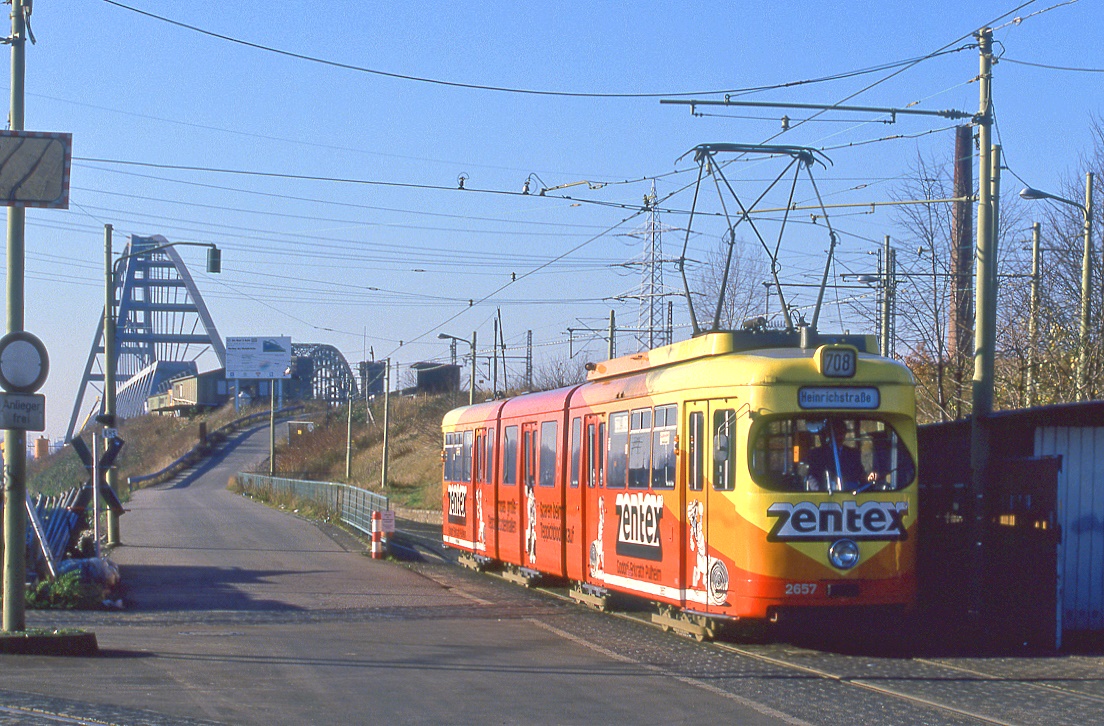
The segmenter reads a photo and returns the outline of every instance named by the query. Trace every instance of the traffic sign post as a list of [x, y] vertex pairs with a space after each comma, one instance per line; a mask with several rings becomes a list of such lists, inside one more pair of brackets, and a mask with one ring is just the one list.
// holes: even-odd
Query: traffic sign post
[[70, 442], [75, 452], [81, 460], [84, 467], [92, 476], [93, 490], [93, 497], [103, 496], [109, 510], [117, 515], [125, 511], [115, 491], [106, 481], [106, 473], [114, 464], [125, 442], [117, 436], [106, 438], [106, 448], [100, 455], [99, 460], [94, 460], [92, 453], [82, 439], [76, 437]]
[[31, 431], [41, 432], [45, 430], [45, 396], [41, 394], [27, 394], [2, 392], [0, 396], [0, 429]]

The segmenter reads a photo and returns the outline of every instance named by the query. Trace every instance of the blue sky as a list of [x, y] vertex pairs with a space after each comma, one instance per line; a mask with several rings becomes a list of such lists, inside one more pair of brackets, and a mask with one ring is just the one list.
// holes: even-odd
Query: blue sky
[[[27, 329], [42, 337], [52, 356], [47, 388], [49, 434], [63, 432], [102, 306], [103, 224], [113, 224], [117, 253], [131, 233], [218, 244], [223, 250], [223, 274], [204, 273], [202, 250], [182, 248], [222, 335], [289, 335], [297, 342], [331, 343], [358, 361], [366, 347], [406, 364], [448, 355], [436, 332], [491, 339], [491, 320], [499, 306], [512, 355], [532, 329], [538, 358], [567, 354], [566, 329], [600, 321], [614, 307], [625, 325], [636, 322], [637, 303], [609, 300], [639, 285], [636, 274], [619, 265], [641, 254], [639, 205], [654, 179], [668, 226], [685, 227], [695, 166], [682, 154], [701, 142], [763, 142], [779, 134], [781, 114], [803, 119], [803, 111], [724, 109], [704, 118], [652, 98], [609, 98], [507, 93], [406, 80], [299, 59], [211, 37], [100, 0], [38, 1], [31, 22], [38, 43], [27, 48], [26, 129], [74, 134], [71, 209], [28, 211]], [[463, 84], [590, 94], [674, 94], [783, 84], [860, 70], [969, 45], [971, 31], [1017, 8], [1014, 2], [853, 3], [552, 3], [155, 2], [127, 0], [135, 8], [254, 44], [366, 69]], [[1077, 177], [1079, 156], [1089, 148], [1091, 117], [1104, 113], [1102, 74], [1047, 70], [1010, 61], [1084, 68], [1104, 68], [1099, 32], [1104, 14], [1099, 1], [1031, 3], [994, 23], [1003, 60], [993, 71], [999, 139], [1010, 171], [1037, 187], [1057, 190]], [[772, 142], [826, 148], [833, 165], [814, 170], [820, 193], [832, 203], [887, 201], [920, 156], [943, 161], [952, 154], [954, 121], [906, 116], [889, 126], [878, 116], [839, 113], [795, 127]], [[967, 48], [924, 61], [854, 97], [851, 104], [977, 111], [977, 50]], [[886, 235], [901, 235], [890, 212], [833, 218], [844, 237], [836, 273], [870, 270], [870, 251]], [[827, 246], [824, 228], [805, 223], [790, 229], [780, 254], [784, 280], [800, 283], [817, 274]], [[896, 69], [751, 94], [746, 99], [833, 104], [894, 73]], [[782, 168], [776, 160], [733, 165], [731, 178], [741, 193], [754, 198]], [[351, 180], [340, 182], [132, 166], [120, 161]], [[688, 257], [702, 260], [721, 233], [703, 226], [690, 239]], [[532, 174], [532, 189], [589, 181], [539, 197], [514, 195]], [[873, 322], [834, 319], [826, 312], [820, 327], [873, 330]], [[685, 232], [664, 234], [667, 256], [678, 256]], [[686, 325], [685, 306], [676, 300], [675, 325]], [[581, 245], [555, 264], [527, 273]], [[462, 173], [469, 191], [453, 189]], [[865, 144], [893, 134], [911, 137]], [[814, 198], [807, 185], [796, 198]]]

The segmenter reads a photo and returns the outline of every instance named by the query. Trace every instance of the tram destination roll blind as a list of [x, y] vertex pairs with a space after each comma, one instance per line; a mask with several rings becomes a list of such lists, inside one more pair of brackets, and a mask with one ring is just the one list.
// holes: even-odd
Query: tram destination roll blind
[[803, 409], [819, 408], [824, 409], [877, 409], [880, 404], [880, 394], [878, 388], [874, 387], [802, 387], [798, 393], [798, 404]]

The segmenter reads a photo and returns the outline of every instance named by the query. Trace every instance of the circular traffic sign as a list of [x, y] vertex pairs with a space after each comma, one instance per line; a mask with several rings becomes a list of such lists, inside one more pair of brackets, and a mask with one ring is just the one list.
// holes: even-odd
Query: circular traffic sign
[[5, 391], [17, 393], [32, 393], [41, 388], [47, 378], [49, 367], [48, 355], [44, 344], [34, 335], [25, 331], [15, 331], [0, 338], [0, 385]]

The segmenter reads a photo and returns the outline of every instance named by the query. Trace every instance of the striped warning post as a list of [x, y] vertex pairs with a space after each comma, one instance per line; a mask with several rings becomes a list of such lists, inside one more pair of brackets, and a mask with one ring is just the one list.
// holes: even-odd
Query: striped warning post
[[382, 515], [380, 511], [374, 511], [372, 514], [371, 537], [371, 558], [380, 560], [383, 556], [382, 543]]

